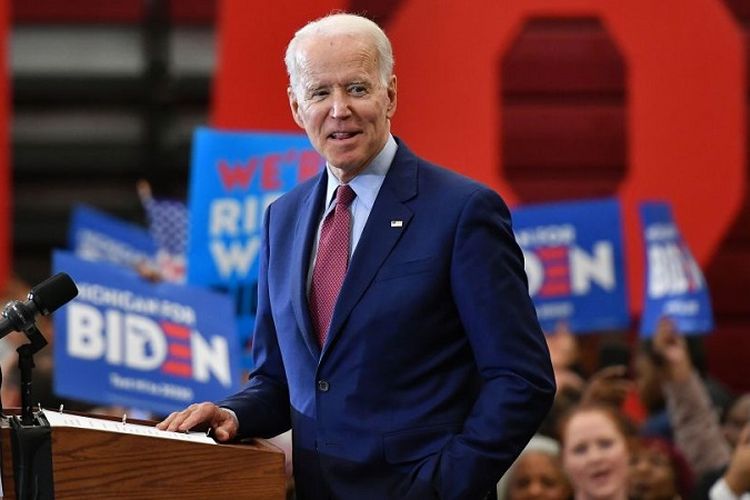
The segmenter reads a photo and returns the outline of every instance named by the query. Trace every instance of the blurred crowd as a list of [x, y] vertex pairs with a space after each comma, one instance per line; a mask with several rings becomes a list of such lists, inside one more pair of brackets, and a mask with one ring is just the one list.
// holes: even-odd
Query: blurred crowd
[[499, 499], [631, 499], [644, 500], [667, 499], [750, 499], [750, 394], [734, 394], [711, 377], [705, 369], [701, 337], [684, 337], [668, 318], [662, 318], [653, 337], [631, 345], [614, 335], [599, 343], [594, 361], [583, 359], [580, 343], [587, 337], [575, 336], [562, 325], [547, 336], [558, 386], [555, 404], [545, 423], [497, 487]]

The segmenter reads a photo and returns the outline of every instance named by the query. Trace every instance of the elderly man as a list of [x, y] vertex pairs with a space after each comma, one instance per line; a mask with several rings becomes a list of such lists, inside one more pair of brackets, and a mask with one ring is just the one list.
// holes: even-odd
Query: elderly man
[[390, 133], [390, 121], [397, 109], [397, 84], [390, 42], [377, 25], [358, 15], [334, 14], [308, 24], [297, 32], [287, 48], [286, 63], [290, 79], [288, 95], [293, 118], [327, 162], [326, 171], [272, 203], [265, 216], [254, 346], [255, 368], [245, 389], [218, 404], [200, 403], [171, 415], [158, 426], [166, 430], [185, 430], [208, 422], [219, 441], [251, 436], [268, 437], [292, 428], [295, 484], [298, 499], [484, 498], [523, 448], [549, 410], [555, 389], [549, 355], [528, 294], [522, 255], [514, 240], [508, 209], [495, 191], [420, 159]]

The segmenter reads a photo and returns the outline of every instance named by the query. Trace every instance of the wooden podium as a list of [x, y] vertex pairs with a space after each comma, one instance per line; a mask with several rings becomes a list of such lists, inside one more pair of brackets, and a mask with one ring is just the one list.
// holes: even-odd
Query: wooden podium
[[[52, 483], [55, 499], [210, 499], [215, 498], [282, 499], [286, 498], [286, 481], [283, 451], [262, 440], [255, 440], [246, 444], [212, 444], [172, 438], [158, 437], [152, 423], [133, 421], [139, 423], [123, 423], [107, 417], [84, 417], [85, 427], [50, 425]], [[3, 418], [0, 424], [3, 498], [16, 498], [14, 466], [14, 457], [11, 444], [14, 432], [8, 418]], [[143, 435], [107, 430], [131, 424], [130, 431], [140, 431]]]

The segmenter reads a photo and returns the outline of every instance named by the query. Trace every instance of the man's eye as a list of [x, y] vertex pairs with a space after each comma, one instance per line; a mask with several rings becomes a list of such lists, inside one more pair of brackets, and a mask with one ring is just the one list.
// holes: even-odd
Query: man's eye
[[367, 93], [367, 88], [363, 85], [353, 85], [349, 87], [349, 92], [353, 95], [363, 95]]
[[319, 89], [321, 90], [315, 90], [310, 93], [310, 97], [313, 99], [320, 99], [325, 97], [328, 95], [328, 91], [323, 89]]

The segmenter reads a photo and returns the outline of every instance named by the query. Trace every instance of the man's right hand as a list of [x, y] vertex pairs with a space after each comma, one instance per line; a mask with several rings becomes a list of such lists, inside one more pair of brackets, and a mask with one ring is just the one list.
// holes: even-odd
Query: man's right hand
[[239, 424], [236, 417], [233, 413], [210, 402], [205, 402], [201, 403], [196, 403], [179, 412], [173, 412], [164, 420], [155, 426], [161, 430], [180, 432], [186, 432], [197, 426], [204, 425], [208, 425], [212, 430], [213, 437], [218, 441], [223, 442], [231, 440], [237, 435]]

